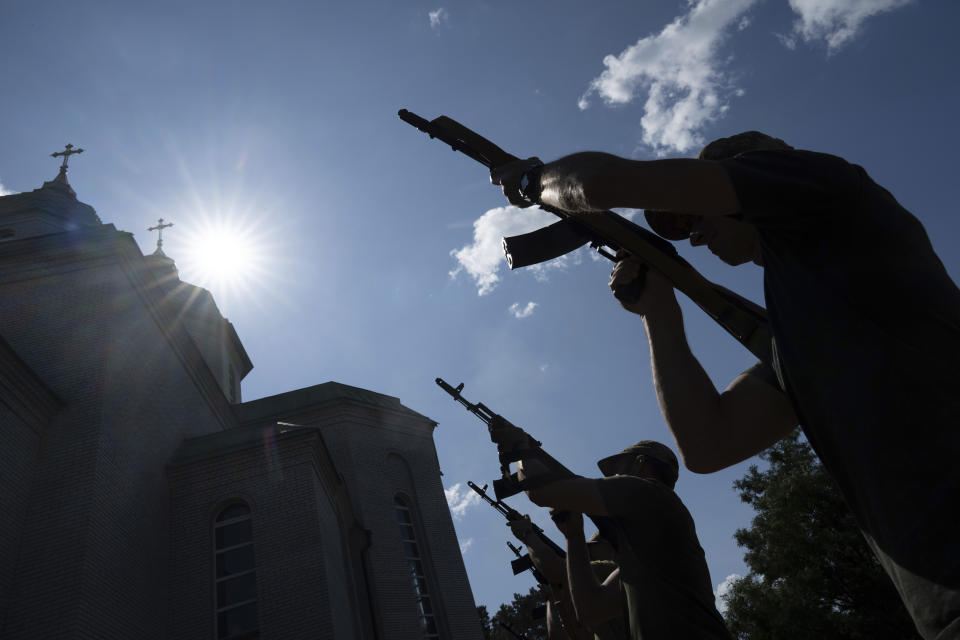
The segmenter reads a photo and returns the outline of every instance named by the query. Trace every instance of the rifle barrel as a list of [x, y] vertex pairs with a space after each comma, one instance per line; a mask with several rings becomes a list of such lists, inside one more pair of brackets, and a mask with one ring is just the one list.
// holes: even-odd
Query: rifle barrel
[[495, 506], [496, 501], [492, 500], [485, 491], [486, 485], [482, 488], [478, 487], [473, 481], [468, 480], [467, 483], [470, 488], [480, 495], [480, 497], [489, 503]]
[[460, 383], [457, 387], [454, 387], [439, 377], [435, 379], [436, 384], [440, 387], [468, 410], [489, 426], [491, 422], [496, 416], [493, 412], [482, 403], [472, 403], [462, 396], [461, 392], [464, 387], [464, 383]]
[[486, 486], [483, 488], [478, 487], [476, 484], [468, 480], [467, 482], [468, 486], [478, 494], [484, 500], [500, 513], [509, 521], [522, 517], [516, 511], [499, 500], [493, 500], [485, 491]]
[[425, 133], [431, 134], [430, 128], [431, 129], [429, 121], [424, 118], [405, 109], [400, 109], [398, 112], [398, 116], [404, 121]]
[[433, 138], [438, 139], [450, 146], [453, 151], [458, 151], [478, 162], [490, 168], [516, 158], [501, 149], [489, 141], [457, 122], [444, 116], [430, 121], [405, 109], [398, 110], [398, 116], [404, 121]]

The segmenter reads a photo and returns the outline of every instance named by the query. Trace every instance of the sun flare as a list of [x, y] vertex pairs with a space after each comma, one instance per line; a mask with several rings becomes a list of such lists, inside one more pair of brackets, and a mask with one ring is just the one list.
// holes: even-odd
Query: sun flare
[[221, 281], [244, 280], [247, 276], [256, 248], [253, 237], [237, 229], [221, 228], [201, 231], [194, 240], [191, 251], [194, 255], [195, 268], [207, 279]]
[[176, 253], [178, 266], [183, 280], [211, 290], [217, 300], [227, 304], [228, 299], [253, 293], [263, 287], [270, 261], [266, 239], [257, 232], [256, 222], [239, 215], [227, 213], [217, 217], [203, 216], [198, 222], [183, 229], [182, 244]]

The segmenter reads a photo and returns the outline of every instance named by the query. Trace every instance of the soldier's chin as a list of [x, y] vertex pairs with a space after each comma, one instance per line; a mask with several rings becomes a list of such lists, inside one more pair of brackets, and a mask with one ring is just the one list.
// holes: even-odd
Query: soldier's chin
[[746, 256], [730, 254], [723, 252], [719, 252], [711, 248], [709, 249], [722, 261], [730, 266], [738, 266], [748, 262], [752, 259]]

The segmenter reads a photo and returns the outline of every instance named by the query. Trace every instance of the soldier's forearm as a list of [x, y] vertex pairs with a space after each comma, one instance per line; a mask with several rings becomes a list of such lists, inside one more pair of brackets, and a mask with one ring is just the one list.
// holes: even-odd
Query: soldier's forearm
[[597, 609], [597, 603], [600, 598], [600, 587], [590, 565], [585, 538], [582, 529], [572, 531], [567, 534], [567, 548], [566, 567], [568, 576], [570, 597], [578, 620], [589, 627], [590, 614]]
[[739, 211], [739, 201], [728, 175], [719, 163], [690, 159], [673, 159], [649, 161], [636, 161], [601, 152], [582, 152], [563, 157], [544, 166], [540, 175], [541, 185], [540, 199], [545, 204], [567, 211], [597, 211], [619, 207], [641, 208], [707, 215], [724, 215]]
[[652, 313], [648, 313], [644, 319], [648, 336], [655, 389], [664, 418], [676, 441], [685, 466], [696, 473], [711, 473], [746, 459], [770, 446], [795, 428], [797, 420], [789, 401], [783, 393], [769, 384], [748, 373], [740, 376], [721, 394], [690, 349], [683, 327], [679, 306], [667, 306]]
[[658, 402], [667, 424], [677, 441], [679, 452], [686, 466], [694, 471], [700, 465], [702, 456], [710, 450], [711, 427], [720, 419], [719, 393], [700, 363], [690, 349], [684, 330], [682, 314], [678, 303], [674, 300], [669, 304], [661, 306], [648, 313], [644, 318], [651, 358], [652, 375]]

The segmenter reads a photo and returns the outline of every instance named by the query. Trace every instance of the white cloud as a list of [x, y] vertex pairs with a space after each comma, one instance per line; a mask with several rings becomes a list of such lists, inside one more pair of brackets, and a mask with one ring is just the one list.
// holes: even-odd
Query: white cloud
[[796, 37], [792, 35], [788, 34], [775, 34], [776, 36], [785, 47], [790, 50], [794, 50], [797, 45]]
[[717, 586], [714, 592], [715, 598], [715, 606], [722, 615], [726, 609], [726, 603], [723, 599], [723, 596], [729, 592], [733, 585], [732, 584], [743, 577], [735, 573], [729, 575], [719, 584]]
[[699, 133], [704, 126], [720, 117], [728, 108], [726, 98], [734, 90], [722, 69], [723, 61], [718, 54], [725, 33], [732, 28], [745, 28], [744, 13], [759, 0], [696, 0], [687, 14], [676, 18], [658, 34], [645, 37], [616, 56], [608, 55], [602, 60], [606, 69], [593, 81], [578, 103], [581, 109], [588, 108], [590, 95], [596, 93], [609, 105], [627, 104], [645, 90], [647, 96], [641, 121], [643, 142], [660, 155], [670, 151], [686, 152], [703, 143]]
[[856, 36], [863, 22], [869, 17], [897, 9], [909, 4], [912, 0], [790, 0], [789, 5], [800, 18], [794, 23], [793, 36], [781, 36], [781, 41], [789, 48], [794, 48], [796, 44], [795, 35], [807, 42], [821, 40], [825, 41], [829, 52], [834, 52]]
[[13, 194], [15, 192], [7, 190], [4, 185], [0, 182], [0, 196], [4, 196]]
[[520, 303], [515, 303], [511, 304], [508, 310], [515, 318], [519, 319], [526, 318], [532, 315], [532, 314], [538, 303], [530, 301], [525, 306], [521, 307]]
[[449, 14], [445, 8], [441, 7], [433, 11], [428, 12], [428, 15], [431, 28], [438, 29], [444, 24], [448, 23], [449, 19]]
[[465, 541], [460, 543], [460, 549], [462, 555], [467, 552], [473, 544], [474, 540], [473, 538], [470, 538]]
[[468, 508], [473, 505], [480, 503], [480, 498], [478, 494], [471, 489], [458, 482], [444, 491], [447, 502], [451, 512], [455, 519], [461, 519]]
[[[464, 269], [474, 280], [478, 287], [478, 295], [484, 295], [493, 290], [500, 278], [498, 274], [501, 267], [506, 265], [502, 247], [502, 237], [526, 233], [555, 222], [556, 217], [535, 207], [521, 209], [511, 206], [506, 206], [487, 211], [473, 223], [474, 231], [473, 243], [450, 252], [459, 265], [449, 273], [453, 279]], [[546, 270], [564, 266], [566, 263], [565, 256], [551, 262], [525, 268], [533, 271], [540, 280], [545, 277]]]
[[539, 369], [541, 373], [545, 373], [547, 370], [549, 366], [548, 364], [541, 364], [539, 367]]

